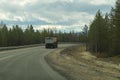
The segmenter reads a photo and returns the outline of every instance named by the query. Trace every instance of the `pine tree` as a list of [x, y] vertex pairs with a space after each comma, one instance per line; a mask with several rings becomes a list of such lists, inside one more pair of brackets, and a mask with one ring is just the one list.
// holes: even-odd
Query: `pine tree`
[[34, 30], [32, 25], [31, 25], [27, 27], [24, 33], [24, 37], [25, 41], [24, 40], [25, 44], [33, 44], [34, 43], [34, 39], [35, 35], [34, 34]]
[[5, 47], [3, 46], [8, 46], [7, 42], [8, 44], [8, 30], [6, 24], [4, 24], [1, 30], [1, 46]]
[[90, 26], [89, 35], [89, 46], [91, 51], [96, 52], [102, 53], [103, 52], [107, 51], [107, 42], [106, 44], [107, 40], [107, 31], [106, 22], [102, 15], [103, 14], [99, 11], [101, 10], [99, 10], [96, 15], [94, 20], [93, 21]]
[[116, 4], [115, 8], [112, 8], [111, 15], [111, 22], [112, 26], [111, 24], [112, 32], [112, 41], [111, 44], [112, 42], [111, 48], [112, 46], [111, 51], [111, 52], [116, 54], [120, 54], [120, 0], [117, 0], [116, 3]]
[[2, 36], [1, 27], [0, 29], [0, 47], [2, 46], [2, 42], [1, 39], [2, 41]]

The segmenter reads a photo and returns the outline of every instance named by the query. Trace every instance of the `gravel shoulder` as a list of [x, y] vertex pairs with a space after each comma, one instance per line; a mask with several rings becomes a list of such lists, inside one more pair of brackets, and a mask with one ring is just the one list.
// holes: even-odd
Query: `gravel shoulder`
[[47, 55], [45, 58], [50, 66], [55, 70], [57, 71], [64, 76], [69, 80], [120, 80], [120, 63], [118, 62], [120, 59], [120, 57], [103, 58], [98, 58], [90, 53], [85, 51], [85, 47], [84, 47], [80, 45], [81, 46], [68, 47], [70, 48], [62, 49], [63, 48], [59, 49], [58, 49]]

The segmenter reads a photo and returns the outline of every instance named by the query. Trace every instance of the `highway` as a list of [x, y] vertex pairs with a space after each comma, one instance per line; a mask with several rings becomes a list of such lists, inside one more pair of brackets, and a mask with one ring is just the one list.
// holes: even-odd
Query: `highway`
[[[56, 49], [45, 49], [44, 46], [37, 46], [39, 47], [34, 47], [26, 48], [11, 50], [4, 51], [0, 51], [0, 80], [66, 80], [66, 79], [53, 70], [52, 69], [47, 63], [44, 58], [45, 56], [54, 50]], [[58, 46], [60, 47], [59, 48], [70, 46], [73, 44], [62, 44]]]

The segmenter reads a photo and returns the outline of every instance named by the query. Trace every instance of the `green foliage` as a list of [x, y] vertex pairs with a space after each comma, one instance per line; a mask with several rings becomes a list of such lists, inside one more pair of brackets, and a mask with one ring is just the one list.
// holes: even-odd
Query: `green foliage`
[[112, 42], [111, 47], [112, 47], [111, 50], [112, 54], [113, 52], [117, 54], [120, 54], [120, 1], [118, 0], [116, 2], [116, 4], [115, 8], [112, 8], [111, 15], [111, 27], [112, 31], [111, 29], [112, 34], [111, 41]]
[[35, 34], [34, 36], [35, 33], [32, 25], [28, 26], [24, 33], [24, 38], [27, 38], [25, 40], [25, 44], [33, 44], [34, 42], [34, 38]]
[[89, 43], [90, 49], [91, 51], [96, 52], [101, 52], [99, 53], [107, 51], [108, 49], [108, 42], [107, 44], [108, 37], [107, 39], [108, 34], [108, 30], [107, 19], [107, 14], [105, 19], [104, 19], [101, 12], [99, 11], [101, 10], [99, 10], [96, 15], [94, 20], [93, 21], [90, 26], [89, 35], [89, 41], [90, 45]]
[[106, 17], [103, 17], [101, 12], [99, 10], [97, 13], [94, 20], [93, 21], [90, 26], [90, 29], [88, 34], [89, 36], [88, 35], [89, 39], [89, 47], [90, 51], [96, 52], [99, 53], [103, 53], [107, 52], [108, 54], [117, 55], [115, 54], [120, 54], [120, 1], [118, 0], [116, 1], [116, 5], [114, 9], [113, 7], [111, 10], [110, 17], [107, 13], [105, 16]]
[[80, 36], [80, 40], [83, 42], [87, 44], [88, 42], [88, 26], [86, 24], [83, 28], [82, 32]]
[[36, 30], [36, 31], [34, 30], [32, 25], [30, 25], [24, 30], [21, 29], [19, 25], [16, 25], [9, 29], [8, 29], [6, 25], [2, 25], [4, 26], [0, 27], [0, 47], [11, 46], [17, 46], [24, 45], [35, 44], [44, 43], [45, 39], [45, 37], [51, 36], [50, 37], [56, 36], [57, 38], [58, 36], [58, 41], [61, 42], [85, 42], [85, 36], [87, 36], [82, 34], [76, 33], [74, 31], [70, 31], [69, 33], [59, 31], [58, 33], [56, 29], [44, 29], [41, 31]]
[[8, 41], [7, 43], [8, 39], [8, 30], [6, 25], [3, 25], [2, 29], [1, 30], [1, 39], [0, 43], [1, 41], [1, 46], [7, 46]]

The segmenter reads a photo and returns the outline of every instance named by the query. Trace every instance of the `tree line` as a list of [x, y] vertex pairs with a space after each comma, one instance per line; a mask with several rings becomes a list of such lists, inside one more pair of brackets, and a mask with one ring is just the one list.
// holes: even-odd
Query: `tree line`
[[52, 37], [56, 36], [57, 37], [59, 42], [85, 42], [86, 38], [85, 32], [84, 30], [80, 33], [76, 33], [75, 31], [65, 32], [61, 32], [63, 31], [56, 32], [56, 30], [48, 29], [43, 29], [42, 31], [36, 30], [35, 31], [32, 25], [30, 25], [24, 30], [18, 25], [13, 26], [12, 28], [8, 28], [7, 25], [2, 23], [1, 27], [0, 28], [0, 47], [15, 46], [26, 45], [33, 44], [37, 44], [44, 43], [45, 39], [45, 37]]
[[120, 0], [117, 0], [116, 2], [116, 6], [113, 8], [112, 8], [110, 13], [108, 14], [107, 12], [104, 16], [100, 10], [96, 13], [94, 20], [91, 22], [89, 31], [88, 32], [88, 47], [90, 51], [97, 53], [106, 53], [112, 55], [116, 55], [120, 54]]

